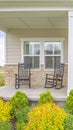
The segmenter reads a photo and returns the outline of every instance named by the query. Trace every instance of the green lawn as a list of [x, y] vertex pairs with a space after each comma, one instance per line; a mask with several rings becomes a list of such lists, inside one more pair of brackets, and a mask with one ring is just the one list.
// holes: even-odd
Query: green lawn
[[5, 81], [4, 72], [4, 68], [2, 66], [0, 69], [0, 87], [5, 85]]
[[4, 75], [0, 74], [0, 79], [4, 79]]

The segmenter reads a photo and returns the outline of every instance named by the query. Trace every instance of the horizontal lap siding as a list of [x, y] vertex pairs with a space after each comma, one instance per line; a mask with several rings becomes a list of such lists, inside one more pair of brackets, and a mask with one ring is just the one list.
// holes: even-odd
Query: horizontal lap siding
[[10, 35], [7, 35], [6, 44], [6, 62], [9, 63], [18, 63], [21, 59], [21, 48], [20, 39], [19, 38], [15, 38], [17, 37], [15, 36], [11, 34], [12, 35], [8, 34]]
[[65, 48], [64, 53], [64, 62], [67, 62], [67, 51], [68, 47], [67, 42], [67, 29], [24, 29], [26, 30], [22, 29], [9, 29], [6, 34], [7, 34], [6, 37], [7, 35], [6, 40], [6, 63], [16, 63], [21, 62], [21, 43], [20, 38], [37, 38], [35, 37], [40, 38], [62, 38], [66, 39], [64, 41], [64, 50]]

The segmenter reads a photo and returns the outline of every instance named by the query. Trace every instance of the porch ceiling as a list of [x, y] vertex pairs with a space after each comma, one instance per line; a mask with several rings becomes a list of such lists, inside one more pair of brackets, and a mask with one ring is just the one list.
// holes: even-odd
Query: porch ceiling
[[24, 28], [28, 29], [41, 28], [48, 28], [46, 29], [51, 28], [67, 28], [68, 25], [67, 20], [68, 22], [67, 18], [68, 16], [66, 15], [68, 15], [66, 11], [1, 11], [0, 14], [0, 29], [4, 29], [15, 28]]
[[73, 0], [0, 0], [0, 7], [21, 7], [19, 6], [24, 7], [73, 7]]

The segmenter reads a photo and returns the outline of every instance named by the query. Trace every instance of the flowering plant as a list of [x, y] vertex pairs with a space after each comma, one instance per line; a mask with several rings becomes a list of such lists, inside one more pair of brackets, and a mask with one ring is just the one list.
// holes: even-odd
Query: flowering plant
[[64, 128], [63, 123], [65, 119], [67, 116], [67, 115], [63, 108], [61, 108], [53, 103], [45, 103], [47, 104], [42, 104], [37, 106], [33, 108], [32, 109], [29, 113], [29, 121], [27, 125], [24, 129], [25, 130], [64, 130]]
[[9, 101], [6, 102], [1, 99], [0, 100], [0, 120], [7, 121], [8, 121], [12, 118], [10, 114], [11, 106]]

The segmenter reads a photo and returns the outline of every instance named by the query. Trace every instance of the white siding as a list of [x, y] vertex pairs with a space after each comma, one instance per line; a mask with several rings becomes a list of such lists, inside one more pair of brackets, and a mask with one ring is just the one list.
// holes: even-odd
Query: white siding
[[9, 64], [15, 64], [19, 62], [21, 62], [21, 43], [20, 38], [64, 38], [64, 62], [67, 62], [68, 54], [68, 42], [67, 29], [29, 29], [31, 30], [27, 29], [23, 30], [24, 29], [9, 29], [6, 34], [6, 63]]

